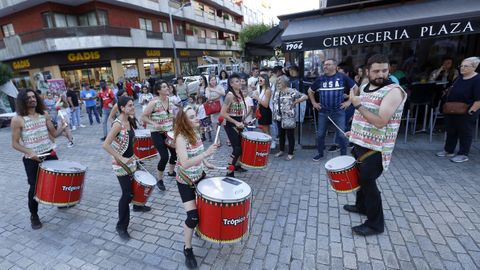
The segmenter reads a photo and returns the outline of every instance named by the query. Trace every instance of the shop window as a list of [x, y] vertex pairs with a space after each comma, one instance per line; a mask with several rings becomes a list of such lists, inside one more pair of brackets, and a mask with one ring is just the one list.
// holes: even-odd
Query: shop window
[[164, 32], [164, 33], [168, 32], [168, 26], [166, 22], [161, 21], [159, 24], [160, 28], [160, 32]]
[[4, 38], [5, 37], [7, 37], [15, 35], [15, 31], [14, 30], [13, 25], [12, 23], [8, 23], [10, 24], [2, 25], [2, 30]]
[[139, 18], [139, 28], [144, 30], [151, 31], [153, 30], [152, 23], [153, 22], [149, 19], [141, 18]]

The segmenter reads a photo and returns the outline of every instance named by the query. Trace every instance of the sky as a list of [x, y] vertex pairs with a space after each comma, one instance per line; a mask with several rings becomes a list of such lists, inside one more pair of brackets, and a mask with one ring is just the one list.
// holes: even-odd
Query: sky
[[271, 1], [271, 8], [273, 15], [277, 16], [280, 15], [295, 13], [314, 9], [318, 9], [319, 5], [319, 1], [317, 0], [275, 0]]

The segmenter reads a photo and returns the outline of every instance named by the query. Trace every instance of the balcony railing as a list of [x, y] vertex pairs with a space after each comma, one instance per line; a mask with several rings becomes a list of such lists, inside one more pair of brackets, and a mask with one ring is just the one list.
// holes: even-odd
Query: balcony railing
[[163, 39], [163, 33], [161, 32], [146, 31], [146, 34], [147, 38], [158, 39]]
[[217, 42], [217, 39], [215, 38], [216, 39], [212, 38], [209, 40], [210, 45], [211, 44], [215, 44], [216, 46]]
[[184, 41], [186, 40], [185, 35], [186, 34], [175, 34], [174, 37], [175, 40], [178, 41]]
[[205, 44], [206, 42], [206, 38], [198, 37], [198, 43], [201, 43]]
[[107, 26], [77, 26], [79, 27], [51, 28], [45, 28], [41, 30], [20, 34], [20, 38], [23, 44], [25, 43], [52, 38], [76, 37], [87, 36], [108, 35], [113, 36], [117, 36], [130, 37], [130, 28], [123, 28]]

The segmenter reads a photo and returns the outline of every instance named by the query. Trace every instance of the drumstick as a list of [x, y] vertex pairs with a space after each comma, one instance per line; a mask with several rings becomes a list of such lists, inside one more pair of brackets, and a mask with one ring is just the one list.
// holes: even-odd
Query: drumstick
[[330, 117], [329, 115], [328, 118], [331, 122], [340, 132], [343, 136], [347, 137], [344, 131], [339, 127], [337, 125]]
[[224, 121], [224, 117], [223, 116], [219, 116], [218, 119], [218, 124], [216, 132], [215, 141], [214, 139], [214, 144], [218, 144], [219, 135], [221, 127], [221, 125], [223, 122]]
[[231, 165], [229, 165], [226, 167], [217, 166], [213, 166], [213, 169], [223, 170], [234, 171], [235, 167], [234, 166], [230, 164]]

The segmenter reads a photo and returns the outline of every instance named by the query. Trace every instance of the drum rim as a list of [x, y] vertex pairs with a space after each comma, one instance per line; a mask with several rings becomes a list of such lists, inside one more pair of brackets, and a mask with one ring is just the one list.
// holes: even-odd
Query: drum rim
[[140, 185], [144, 186], [151, 187], [155, 186], [156, 182], [157, 181], [154, 181], [155, 183], [151, 185], [147, 185], [147, 183], [145, 183], [140, 180], [136, 178], [135, 179], [135, 174], [140, 174], [152, 176], [153, 179], [156, 180], [154, 176], [148, 172], [141, 170], [136, 170], [134, 173], [134, 181], [138, 182]]
[[340, 157], [342, 156], [338, 156], [338, 157], [333, 158], [326, 162], [324, 166], [326, 171], [329, 172], [337, 172], [347, 170], [353, 168], [355, 165], [356, 167], [356, 161], [354, 157], [350, 156], [346, 156], [344, 157], [349, 157], [353, 159], [354, 162], [350, 165], [352, 166], [345, 167], [340, 169], [331, 169], [327, 168], [327, 166], [328, 162], [336, 158]]
[[77, 162], [74, 162], [78, 164], [79, 164], [85, 168], [77, 171], [67, 171], [55, 169], [49, 168], [45, 168], [44, 164], [46, 163], [50, 163], [52, 161], [71, 162], [73, 161], [55, 160], [47, 160], [41, 163], [40, 163], [39, 167], [44, 170], [49, 172], [60, 173], [72, 173], [70, 174], [84, 173], [87, 171], [88, 167], [84, 165]]
[[[242, 138], [244, 138], [251, 141], [258, 142], [270, 142], [272, 141], [272, 137], [269, 135], [261, 132], [255, 131], [246, 131], [241, 133]], [[266, 139], [258, 138], [259, 139], [254, 139], [246, 137], [247, 134], [245, 133], [251, 133], [249, 132], [254, 133], [259, 133], [268, 136]], [[268, 138], [269, 137], [271, 138]]]
[[248, 194], [246, 196], [236, 199], [228, 199], [222, 200], [214, 198], [211, 197], [203, 193], [199, 190], [199, 185], [202, 183], [206, 183], [205, 180], [210, 179], [218, 179], [229, 178], [227, 177], [217, 176], [219, 177], [212, 177], [206, 178], [201, 181], [197, 184], [195, 189], [196, 193], [202, 197], [210, 200], [214, 202], [224, 203], [233, 203], [245, 201], [245, 199], [251, 197], [252, 195], [252, 189], [249, 184], [240, 179], [236, 178], [233, 178], [239, 180], [244, 183], [248, 186], [250, 190]]
[[[151, 133], [149, 129], [134, 129], [135, 138], [149, 138], [151, 137]], [[136, 130], [137, 131], [142, 131], [140, 132], [144, 134], [137, 134]]]

